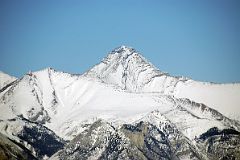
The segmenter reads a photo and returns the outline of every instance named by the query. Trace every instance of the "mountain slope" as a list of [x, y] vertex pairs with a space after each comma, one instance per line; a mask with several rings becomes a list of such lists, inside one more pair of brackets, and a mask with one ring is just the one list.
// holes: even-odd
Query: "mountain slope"
[[196, 102], [203, 103], [217, 110], [225, 115], [229, 117], [237, 120], [240, 121], [240, 85], [239, 83], [233, 84], [219, 84], [207, 83], [192, 81], [193, 80], [184, 83], [180, 82], [176, 85], [176, 86], [174, 94], [176, 97], [183, 98], [188, 98], [195, 101]]
[[54, 132], [40, 124], [32, 122], [20, 116], [13, 119], [3, 120], [0, 121], [0, 129], [2, 134], [8, 137], [11, 141], [16, 143], [17, 144], [22, 148], [30, 153], [36, 158], [42, 159], [43, 158], [45, 159], [50, 156], [60, 149], [62, 149], [65, 143], [62, 139], [57, 136]]
[[52, 159], [56, 158], [63, 159], [80, 159], [172, 159], [176, 157], [172, 152], [173, 152], [168, 140], [166, 138], [164, 134], [154, 126], [149, 124], [141, 123], [136, 124], [135, 126], [131, 125], [122, 125], [121, 129], [117, 129], [112, 126], [108, 123], [100, 120], [93, 123], [90, 128], [86, 130], [79, 135], [75, 138], [62, 150], [52, 157]]
[[[109, 123], [102, 120], [98, 120], [93, 123], [85, 130], [68, 143], [65, 147], [50, 158], [51, 159], [126, 159], [165, 159], [169, 160], [188, 159], [238, 159], [239, 157], [240, 145], [237, 144], [240, 142], [240, 135], [238, 131], [231, 129], [218, 130], [217, 128], [211, 128], [200, 136], [191, 141], [186, 137], [168, 120], [157, 112], [152, 112], [142, 119], [132, 124], [123, 124], [118, 127], [114, 127]], [[153, 118], [150, 122], [148, 118]]]
[[[186, 121], [183, 125], [183, 132], [187, 134], [187, 129], [193, 127], [197, 124], [202, 127], [191, 129], [197, 131], [191, 135], [187, 135], [191, 138], [201, 133], [206, 131], [211, 127], [217, 126], [221, 128], [225, 126], [238, 128], [238, 124], [233, 121], [229, 122], [225, 117], [216, 111], [215, 112], [221, 116], [221, 118], [217, 118], [212, 115], [214, 111], [205, 106], [205, 110], [188, 107], [191, 106], [198, 106], [191, 102], [181, 103], [180, 100], [170, 96], [166, 96], [158, 93], [131, 93], [123, 91], [110, 85], [104, 83], [93, 81], [83, 76], [76, 76], [61, 72], [58, 72], [52, 69], [47, 69], [26, 75], [17, 83], [8, 89], [4, 95], [0, 99], [1, 103], [0, 108], [5, 113], [0, 115], [0, 119], [7, 119], [14, 118], [20, 115], [31, 121], [37, 122], [46, 126], [55, 132], [60, 136], [66, 139], [71, 139], [81, 131], [81, 123], [85, 121], [88, 123], [93, 121], [97, 118], [101, 118], [113, 121], [129, 121], [135, 117], [144, 114], [153, 110], [158, 110], [162, 113], [167, 115], [173, 121], [177, 123], [180, 119], [181, 114], [187, 120], [192, 119], [192, 121]], [[197, 133], [200, 128], [201, 132]], [[171, 115], [179, 115], [177, 117]], [[111, 97], [110, 99], [105, 97]]]

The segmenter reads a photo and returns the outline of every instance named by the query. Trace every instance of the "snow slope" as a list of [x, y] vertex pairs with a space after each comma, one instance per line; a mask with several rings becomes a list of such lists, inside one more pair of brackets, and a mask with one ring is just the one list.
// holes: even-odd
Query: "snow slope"
[[216, 109], [228, 117], [235, 119], [239, 121], [240, 121], [240, 85], [239, 83], [233, 84], [219, 84], [198, 82], [190, 80], [184, 83], [180, 82], [177, 84], [175, 89], [174, 94], [177, 97], [184, 98], [186, 97], [196, 102], [203, 103], [209, 106], [212, 108]]

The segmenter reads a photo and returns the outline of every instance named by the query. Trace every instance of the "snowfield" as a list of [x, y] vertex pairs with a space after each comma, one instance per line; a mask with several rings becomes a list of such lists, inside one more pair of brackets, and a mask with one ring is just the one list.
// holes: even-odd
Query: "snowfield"
[[186, 83], [181, 83], [181, 82], [176, 85], [176, 88], [174, 94], [176, 97], [183, 98], [188, 98], [196, 102], [202, 103], [207, 105], [208, 106], [217, 110], [230, 118], [240, 121], [240, 85], [239, 83], [233, 84], [219, 84], [199, 82], [193, 81], [192, 80]]

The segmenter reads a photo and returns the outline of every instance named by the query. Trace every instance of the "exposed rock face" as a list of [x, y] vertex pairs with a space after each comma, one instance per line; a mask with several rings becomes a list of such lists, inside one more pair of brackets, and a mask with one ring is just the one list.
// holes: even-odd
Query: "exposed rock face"
[[200, 150], [210, 159], [219, 159], [223, 160], [226, 159], [232, 160], [236, 159], [240, 159], [240, 132], [237, 131], [233, 129], [227, 129], [219, 130], [218, 128], [214, 127], [215, 128], [211, 128], [206, 132], [201, 135], [197, 141], [198, 142], [197, 145]]
[[38, 123], [32, 122], [24, 118], [20, 117], [16, 118], [0, 122], [1, 126], [2, 126], [1, 131], [7, 135], [11, 135], [10, 140], [15, 142], [22, 145], [20, 146], [26, 149], [24, 150], [29, 150], [29, 153], [31, 153], [37, 158], [44, 158], [52, 156], [53, 154], [64, 147], [65, 141], [60, 138], [52, 131]]
[[0, 159], [3, 160], [7, 160], [24, 159], [31, 159], [33, 160], [38, 159], [32, 155], [31, 151], [30, 151], [20, 144], [14, 141], [7, 138], [7, 137], [0, 133]]
[[194, 140], [194, 142], [190, 141], [187, 137], [183, 136], [171, 123], [159, 123], [162, 125], [157, 126], [150, 123], [141, 121], [134, 124], [124, 124], [116, 128], [110, 124], [101, 120], [95, 122], [87, 129], [67, 144], [63, 150], [61, 150], [49, 159], [150, 159], [170, 159], [168, 160], [177, 159], [239, 159], [239, 146], [240, 136], [239, 132], [233, 129], [228, 129], [220, 131], [215, 128], [211, 129]]

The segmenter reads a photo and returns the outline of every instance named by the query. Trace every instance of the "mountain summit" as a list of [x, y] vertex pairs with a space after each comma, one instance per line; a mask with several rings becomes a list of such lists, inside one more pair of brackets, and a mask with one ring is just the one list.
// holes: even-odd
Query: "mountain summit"
[[134, 49], [130, 47], [122, 46], [120, 46], [120, 47], [113, 50], [113, 51], [109, 53], [107, 57], [103, 59], [103, 61], [88, 71], [86, 75], [92, 77], [98, 78], [104, 82], [116, 85], [122, 88], [123, 89], [134, 92], [144, 91], [146, 85], [151, 84], [151, 81], [156, 77], [167, 75], [156, 68]]

